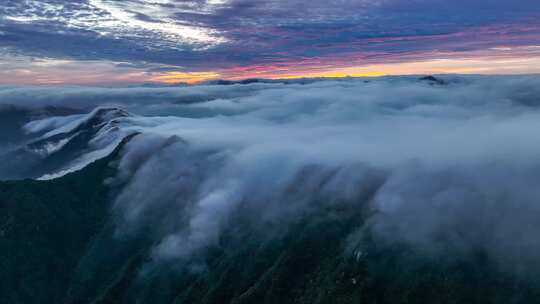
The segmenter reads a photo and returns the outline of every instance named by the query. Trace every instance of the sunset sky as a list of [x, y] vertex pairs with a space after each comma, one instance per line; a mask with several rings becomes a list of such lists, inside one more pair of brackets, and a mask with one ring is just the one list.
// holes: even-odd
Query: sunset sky
[[517, 74], [540, 73], [540, 0], [313, 0], [309, 1], [289, 0], [123, 0], [3, 0], [0, 9], [0, 84], [45, 84], [120, 85], [146, 83], [193, 83], [216, 79], [327, 77], [457, 73], [488, 74]]

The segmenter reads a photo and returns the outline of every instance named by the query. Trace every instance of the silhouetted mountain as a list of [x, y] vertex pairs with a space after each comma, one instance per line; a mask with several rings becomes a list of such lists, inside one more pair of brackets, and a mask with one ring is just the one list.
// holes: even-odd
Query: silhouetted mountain
[[420, 81], [424, 81], [430, 84], [431, 85], [443, 85], [447, 84], [444, 80], [440, 79], [430, 75], [431, 76], [427, 76], [419, 78]]
[[[254, 78], [238, 80], [222, 80], [224, 79], [217, 80], [213, 80], [206, 82], [206, 84], [215, 85], [237, 85], [258, 84], [256, 83], [267, 84], [309, 84], [328, 79], [329, 78], [306, 78], [284, 79], [276, 79]], [[348, 78], [335, 78], [336, 81], [346, 80]]]

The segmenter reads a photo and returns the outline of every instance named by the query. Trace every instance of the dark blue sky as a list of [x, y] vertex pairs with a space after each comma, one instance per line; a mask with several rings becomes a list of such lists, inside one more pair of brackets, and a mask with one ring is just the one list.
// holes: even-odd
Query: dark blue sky
[[540, 1], [534, 0], [452, 0], [325, 0], [298, 1], [294, 0], [249, 1], [245, 0], [204, 0], [186, 1], [164, 0], [128, 0], [124, 1], [102, 0], [4, 0], [0, 9], [0, 83], [121, 83], [154, 81], [169, 82], [202, 80], [212, 78], [279, 77], [401, 74], [432, 72], [495, 73], [534, 73], [540, 54]]

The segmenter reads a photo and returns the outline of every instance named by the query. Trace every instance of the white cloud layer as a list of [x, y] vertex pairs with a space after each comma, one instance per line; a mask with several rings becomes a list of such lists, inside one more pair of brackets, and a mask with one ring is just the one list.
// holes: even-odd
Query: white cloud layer
[[[444, 85], [408, 78], [354, 79], [346, 81], [322, 81], [309, 84], [258, 84], [242, 86], [205, 86], [181, 89], [159, 89], [176, 96], [172, 101], [159, 93], [141, 103], [136, 101], [142, 89], [127, 89], [118, 94], [118, 102], [141, 115], [118, 118], [117, 127], [126, 134], [141, 133], [126, 145], [119, 164], [119, 175], [112, 183], [124, 187], [114, 204], [122, 219], [118, 234], [131, 234], [148, 228], [157, 240], [152, 256], [157, 260], [188, 259], [219, 243], [223, 230], [233, 224], [237, 213], [250, 213], [254, 225], [282, 225], [326, 204], [355, 202], [375, 190], [375, 199], [361, 203], [375, 210], [369, 226], [381, 238], [401, 241], [432, 250], [449, 246], [464, 250], [481, 247], [503, 262], [513, 261], [516, 267], [522, 267], [521, 261], [538, 261], [540, 243], [535, 241], [540, 211], [538, 187], [540, 180], [540, 77], [522, 77], [447, 77]], [[34, 126], [55, 126], [49, 121], [32, 124]]]

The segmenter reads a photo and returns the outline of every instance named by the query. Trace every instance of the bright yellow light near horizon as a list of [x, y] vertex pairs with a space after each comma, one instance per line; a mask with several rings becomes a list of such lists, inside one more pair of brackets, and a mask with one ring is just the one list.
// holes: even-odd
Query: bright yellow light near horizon
[[377, 71], [357, 72], [340, 72], [330, 71], [328, 72], [310, 73], [295, 75], [276, 76], [277, 78], [284, 79], [288, 79], [311, 78], [334, 78], [355, 77], [376, 77], [388, 75], [385, 73]]
[[519, 74], [540, 73], [540, 56], [495, 58], [487, 56], [483, 57], [464, 58], [432, 59], [421, 61], [401, 62], [391, 63], [371, 64], [363, 66], [358, 66], [343, 68], [337, 70], [318, 72], [303, 72], [297, 74], [275, 75], [271, 75], [271, 78], [283, 78], [288, 79], [318, 77], [330, 78], [353, 77], [376, 77], [390, 75], [442, 74]]
[[[298, 73], [258, 73], [256, 77], [275, 79], [323, 78], [366, 77], [377, 77], [389, 75], [434, 74], [493, 74], [504, 73], [509, 74], [540, 73], [540, 56], [525, 58], [495, 58], [485, 57], [438, 59], [431, 59], [423, 61], [403, 62], [375, 64], [342, 68], [334, 70], [322, 71], [298, 71]], [[149, 80], [164, 83], [196, 83], [229, 76], [226, 69], [220, 72], [170, 72], [153, 77]], [[235, 75], [228, 79], [243, 79], [255, 77], [253, 75], [249, 73]], [[294, 67], [289, 70], [294, 72]]]
[[169, 84], [182, 83], [195, 83], [218, 78], [222, 75], [218, 73], [209, 71], [211, 72], [169, 72], [155, 76], [151, 77], [150, 81], [165, 83]]
[[373, 77], [389, 75], [436, 74], [540, 74], [540, 46], [530, 46], [526, 48], [512, 48], [510, 52], [503, 48], [455, 54], [451, 53], [431, 54], [423, 60], [418, 60], [417, 56], [410, 58], [400, 58], [401, 62], [388, 62], [359, 64], [354, 62], [348, 67], [338, 67], [332, 68], [331, 64], [309, 66], [292, 64], [279, 70], [271, 67], [251, 70], [247, 67], [199, 71], [182, 71], [156, 72], [152, 72], [145, 68], [122, 66], [117, 62], [103, 60], [83, 61], [48, 58], [33, 58], [21, 56], [9, 57], [0, 55], [0, 83], [21, 85], [42, 84], [48, 85], [65, 84], [89, 85], [136, 84], [151, 82], [168, 84], [183, 83], [194, 84], [215, 79], [228, 79], [235, 80], [251, 78], [287, 79], [312, 78], [369, 77]]

